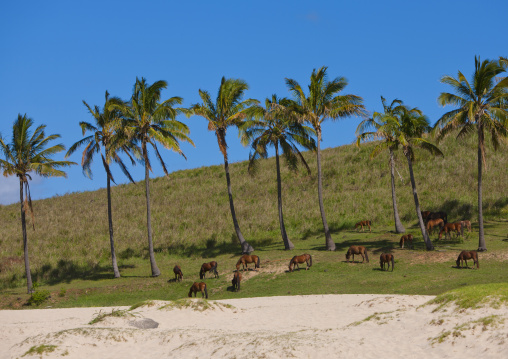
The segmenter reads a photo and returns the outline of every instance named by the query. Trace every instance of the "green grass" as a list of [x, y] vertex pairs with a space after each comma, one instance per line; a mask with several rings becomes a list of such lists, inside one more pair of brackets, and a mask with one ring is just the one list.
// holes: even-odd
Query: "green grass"
[[451, 303], [456, 304], [458, 308], [465, 309], [472, 308], [476, 308], [487, 305], [497, 308], [504, 304], [504, 305], [508, 305], [508, 283], [491, 283], [487, 284], [484, 284], [461, 288], [441, 294], [427, 304], [439, 304], [438, 308], [436, 308], [436, 311]]
[[29, 349], [23, 356], [32, 355], [37, 354], [42, 356], [42, 355], [46, 353], [50, 353], [54, 351], [58, 347], [55, 345], [40, 345], [38, 346], [34, 346]]

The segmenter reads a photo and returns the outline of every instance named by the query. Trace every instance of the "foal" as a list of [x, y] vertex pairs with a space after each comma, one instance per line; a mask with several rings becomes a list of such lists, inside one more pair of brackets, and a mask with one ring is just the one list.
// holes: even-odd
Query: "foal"
[[238, 271], [237, 270], [234, 274], [232, 281], [232, 285], [234, 290], [239, 291], [240, 289], [240, 283], [242, 278], [242, 274]]
[[389, 270], [390, 266], [390, 261], [392, 265], [392, 271], [393, 273], [394, 265], [394, 255], [387, 253], [382, 253], [380, 256], [380, 265], [382, 270], [384, 270], [384, 264], [387, 263], [387, 270]]
[[194, 282], [190, 289], [189, 294], [188, 292], [188, 297], [192, 297], [192, 295], [193, 293], [196, 298], [198, 290], [200, 293], [201, 291], [202, 297], [208, 298], [207, 287], [206, 283], [202, 282], [198, 283], [199, 282]]
[[351, 256], [352, 254], [353, 258], [353, 263], [354, 261], [354, 255], [361, 255], [362, 257], [362, 264], [365, 260], [365, 258], [368, 264], [369, 260], [367, 252], [367, 249], [363, 246], [350, 246], [346, 254], [346, 259], [349, 264], [349, 259]]
[[369, 232], [371, 232], [371, 221], [369, 220], [364, 220], [366, 221], [361, 221], [355, 224], [355, 230], [359, 228], [357, 227], [361, 227], [361, 231], [363, 232], [364, 230], [364, 226], [368, 226], [369, 228]]

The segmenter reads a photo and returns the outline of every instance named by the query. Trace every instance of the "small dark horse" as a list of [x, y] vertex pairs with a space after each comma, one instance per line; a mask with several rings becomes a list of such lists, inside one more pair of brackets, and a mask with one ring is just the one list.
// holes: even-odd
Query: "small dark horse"
[[424, 211], [426, 212], [421, 212], [423, 218], [425, 222], [429, 221], [429, 220], [441, 218], [444, 222], [446, 225], [447, 221], [447, 216], [446, 212], [438, 211], [440, 212], [432, 212]]
[[473, 264], [473, 268], [475, 263], [477, 267], [477, 269], [479, 269], [479, 265], [478, 256], [476, 251], [462, 251], [459, 255], [456, 261], [457, 268], [458, 266], [463, 267], [464, 260], [467, 268], [467, 261], [468, 259], [472, 259], [474, 263]]
[[198, 283], [199, 282], [194, 282], [190, 289], [189, 294], [188, 292], [188, 297], [192, 297], [192, 295], [193, 293], [195, 297], [197, 296], [197, 292], [201, 292], [202, 296], [208, 299], [207, 287], [206, 283], [202, 282]]
[[232, 285], [234, 290], [239, 291], [240, 289], [240, 285], [242, 278], [242, 274], [238, 271], [237, 270], [234, 274], [232, 281]]
[[214, 261], [207, 263], [203, 263], [200, 270], [199, 275], [200, 275], [200, 279], [204, 279], [205, 277], [205, 273], [209, 271], [211, 271], [215, 276], [215, 278], [219, 278], [219, 273], [218, 275], [217, 269], [218, 263], [215, 261]]
[[413, 240], [414, 238], [412, 234], [407, 234], [402, 236], [399, 243], [400, 247], [400, 248], [404, 248], [404, 245], [405, 243], [410, 244], [411, 248], [413, 245]]
[[175, 275], [175, 281], [179, 281], [183, 280], [183, 274], [180, 266], [179, 265], [175, 265], [175, 268], [174, 266], [173, 271]]
[[387, 263], [387, 270], [389, 270], [390, 266], [390, 261], [392, 265], [392, 271], [393, 273], [394, 265], [394, 255], [386, 253], [382, 253], [380, 256], [380, 265], [382, 270], [384, 270], [384, 264]]
[[260, 268], [260, 259], [258, 256], [254, 255], [242, 255], [238, 261], [236, 265], [237, 272], [239, 269], [240, 265], [242, 265], [242, 270], [245, 270], [246, 267], [248, 271], [248, 265], [249, 263], [253, 263], [255, 264], [255, 268]]
[[364, 220], [366, 221], [361, 221], [355, 224], [355, 229], [358, 229], [358, 227], [362, 227], [361, 228], [362, 233], [364, 230], [364, 226], [368, 226], [369, 228], [369, 232], [371, 232], [371, 221], [369, 220]]
[[293, 272], [294, 267], [298, 267], [299, 270], [299, 264], [306, 263], [307, 265], [306, 270], [308, 270], [312, 265], [312, 256], [308, 254], [302, 254], [304, 255], [295, 256], [292, 258], [289, 264], [289, 272]]
[[353, 263], [354, 261], [354, 255], [361, 255], [362, 257], [362, 264], [365, 260], [366, 259], [368, 264], [369, 260], [367, 252], [367, 249], [363, 246], [350, 246], [346, 254], [346, 259], [349, 264], [349, 259], [351, 256], [352, 254], [353, 258]]

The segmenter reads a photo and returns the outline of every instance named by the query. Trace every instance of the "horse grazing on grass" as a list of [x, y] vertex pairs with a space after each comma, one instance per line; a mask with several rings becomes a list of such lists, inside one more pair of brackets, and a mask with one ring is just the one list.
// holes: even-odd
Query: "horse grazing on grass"
[[179, 281], [183, 280], [183, 274], [180, 266], [179, 265], [175, 265], [175, 268], [174, 266], [173, 271], [175, 275], [175, 281]]
[[242, 279], [242, 274], [238, 271], [237, 270], [234, 274], [232, 281], [232, 285], [234, 290], [239, 291], [240, 289], [240, 283]]
[[242, 270], [245, 270], [246, 267], [248, 271], [248, 264], [250, 263], [254, 263], [255, 265], [255, 269], [260, 267], [260, 259], [258, 256], [254, 255], [242, 255], [238, 261], [236, 265], [237, 272], [239, 269], [240, 265], [242, 265]]
[[451, 232], [455, 231], [457, 237], [463, 233], [462, 227], [460, 222], [455, 222], [457, 223], [447, 223], [442, 227], [440, 232], [439, 233], [438, 239], [440, 240], [444, 231], [445, 235], [445, 240], [447, 236], [451, 239]]
[[469, 220], [464, 220], [459, 223], [461, 223], [461, 227], [463, 228], [467, 228], [468, 232], [472, 232], [471, 223]]
[[205, 277], [205, 273], [209, 271], [211, 271], [215, 276], [215, 278], [219, 278], [219, 273], [218, 275], [217, 269], [218, 263], [215, 261], [214, 261], [207, 263], [203, 263], [200, 270], [199, 275], [200, 275], [200, 279], [204, 279]]
[[432, 219], [427, 221], [426, 228], [428, 233], [431, 234], [433, 231], [434, 227], [438, 226], [440, 230], [445, 225], [443, 219], [439, 218], [437, 219]]
[[387, 270], [389, 270], [390, 266], [390, 261], [392, 265], [392, 271], [393, 273], [394, 265], [394, 255], [387, 253], [382, 253], [380, 256], [380, 266], [383, 271], [384, 269], [384, 264], [387, 263]]
[[294, 267], [298, 267], [299, 270], [299, 264], [306, 263], [307, 265], [306, 270], [308, 270], [312, 265], [312, 256], [308, 254], [302, 254], [304, 255], [295, 256], [292, 258], [289, 264], [289, 272], [293, 272]]
[[404, 244], [406, 243], [410, 244], [411, 248], [413, 247], [413, 240], [414, 238], [412, 234], [407, 234], [402, 236], [399, 243], [400, 247], [400, 248], [404, 248]]
[[208, 299], [207, 287], [206, 283], [202, 282], [198, 283], [199, 282], [194, 282], [190, 289], [189, 294], [188, 292], [188, 297], [192, 297], [192, 295], [193, 293], [195, 297], [197, 296], [197, 292], [201, 292], [202, 296]]
[[361, 227], [361, 231], [363, 232], [364, 230], [364, 226], [368, 226], [369, 228], [369, 232], [371, 232], [371, 221], [369, 220], [364, 220], [366, 221], [361, 221], [355, 224], [355, 230], [359, 228], [357, 227]]
[[362, 264], [365, 260], [365, 258], [368, 264], [369, 260], [367, 252], [367, 249], [363, 246], [350, 246], [346, 254], [346, 259], [349, 264], [349, 259], [351, 256], [352, 254], [353, 258], [353, 263], [354, 261], [354, 255], [361, 255], [362, 257]]
[[472, 259], [474, 263], [473, 264], [473, 268], [475, 263], [477, 267], [477, 269], [479, 269], [479, 265], [478, 256], [476, 251], [462, 251], [459, 255], [456, 261], [457, 268], [458, 266], [463, 267], [463, 263], [465, 260], [466, 266], [468, 269], [467, 262], [468, 259]]

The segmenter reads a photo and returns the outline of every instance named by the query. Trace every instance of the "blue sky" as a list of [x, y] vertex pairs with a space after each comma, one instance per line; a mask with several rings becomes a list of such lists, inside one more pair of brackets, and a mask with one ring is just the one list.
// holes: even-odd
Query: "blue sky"
[[[398, 97], [408, 105], [421, 108], [433, 123], [450, 108], [439, 108], [436, 99], [440, 93], [449, 89], [438, 81], [445, 74], [455, 76], [459, 69], [469, 77], [474, 65], [474, 57], [495, 58], [508, 55], [505, 15], [508, 11], [508, 1], [269, 1], [47, 1], [3, 2], [0, 13], [0, 131], [5, 139], [11, 139], [11, 127], [18, 113], [26, 114], [38, 124], [47, 124], [47, 133], [60, 133], [67, 148], [82, 137], [78, 122], [92, 120], [81, 101], [102, 106], [106, 89], [114, 96], [129, 99], [136, 76], [146, 78], [149, 83], [164, 79], [170, 84], [161, 97], [182, 96], [186, 107], [199, 101], [198, 89], [208, 90], [214, 98], [222, 76], [244, 79], [251, 86], [245, 97], [263, 100], [270, 95], [289, 96], [284, 81], [286, 77], [295, 79], [306, 88], [312, 69], [327, 66], [330, 77], [344, 76], [350, 81], [344, 92], [362, 96], [368, 111], [381, 110], [380, 95], [390, 100]], [[206, 121], [200, 117], [180, 118], [188, 124], [196, 147], [181, 145], [188, 161], [166, 149], [162, 154], [170, 171], [224, 163], [214, 135], [208, 131]], [[105, 187], [105, 174], [98, 158], [93, 168], [94, 180], [84, 178], [79, 165], [68, 170], [68, 178], [36, 179], [30, 188], [34, 199]], [[325, 124], [322, 148], [352, 143], [359, 118], [349, 118]], [[19, 202], [19, 183], [15, 180], [0, 176], [0, 204]], [[230, 130], [227, 135], [230, 162], [248, 159], [249, 149], [241, 146], [236, 131]], [[143, 168], [139, 165], [131, 170], [136, 182], [144, 179]], [[114, 173], [118, 183], [125, 183], [125, 177], [115, 168]], [[159, 166], [154, 166], [153, 177], [164, 174]], [[77, 153], [69, 159], [79, 163], [81, 154]]]

